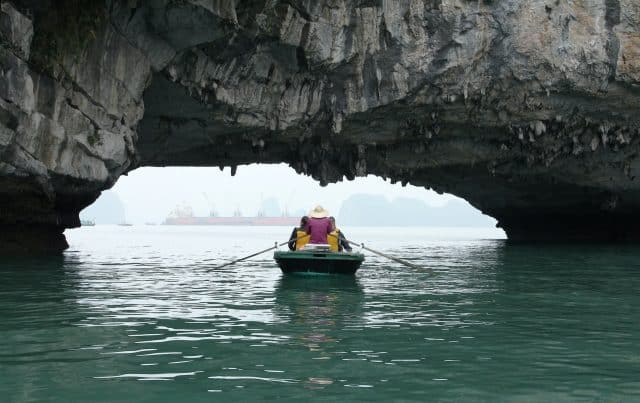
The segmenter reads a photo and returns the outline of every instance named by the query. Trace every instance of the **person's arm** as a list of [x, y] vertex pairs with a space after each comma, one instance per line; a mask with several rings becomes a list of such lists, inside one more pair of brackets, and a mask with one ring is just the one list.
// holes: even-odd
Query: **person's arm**
[[339, 231], [339, 244], [342, 248], [348, 252], [350, 252], [353, 250], [352, 249], [343, 232], [341, 231]]
[[296, 248], [297, 229], [298, 228], [294, 228], [291, 234], [290, 238], [288, 242], [288, 246], [291, 251], [294, 251]]

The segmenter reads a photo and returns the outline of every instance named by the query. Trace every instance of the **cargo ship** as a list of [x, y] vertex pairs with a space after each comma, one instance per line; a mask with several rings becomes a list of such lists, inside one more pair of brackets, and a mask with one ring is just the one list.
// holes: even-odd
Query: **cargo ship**
[[299, 225], [300, 217], [296, 217], [288, 216], [287, 212], [283, 216], [271, 217], [265, 216], [259, 213], [255, 216], [251, 217], [247, 216], [243, 216], [239, 210], [235, 211], [233, 216], [229, 217], [222, 217], [218, 216], [212, 211], [209, 216], [204, 217], [194, 216], [192, 209], [188, 207], [177, 207], [164, 221], [163, 225], [216, 225], [239, 226], [294, 226]]

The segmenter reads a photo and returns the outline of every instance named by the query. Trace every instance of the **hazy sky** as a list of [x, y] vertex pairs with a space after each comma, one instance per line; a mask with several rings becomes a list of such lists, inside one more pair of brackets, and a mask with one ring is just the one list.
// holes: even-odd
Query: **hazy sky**
[[403, 187], [398, 183], [393, 185], [378, 177], [370, 176], [352, 181], [345, 181], [323, 187], [310, 177], [300, 175], [284, 164], [274, 165], [255, 164], [248, 166], [239, 166], [235, 176], [230, 176], [230, 169], [178, 167], [164, 168], [140, 168], [120, 178], [112, 190], [118, 195], [125, 205], [127, 221], [134, 223], [153, 222], [161, 222], [177, 205], [186, 204], [192, 207], [196, 215], [208, 215], [211, 203], [220, 216], [230, 216], [237, 207], [245, 216], [256, 215], [261, 205], [261, 201], [276, 196], [282, 209], [286, 208], [292, 213], [301, 210], [307, 211], [317, 204], [321, 204], [333, 214], [338, 215], [341, 203], [352, 194], [361, 193], [385, 195], [390, 201], [401, 196], [419, 199], [433, 206], [440, 206], [453, 199], [458, 199], [451, 195], [439, 195], [435, 192], [409, 185]]

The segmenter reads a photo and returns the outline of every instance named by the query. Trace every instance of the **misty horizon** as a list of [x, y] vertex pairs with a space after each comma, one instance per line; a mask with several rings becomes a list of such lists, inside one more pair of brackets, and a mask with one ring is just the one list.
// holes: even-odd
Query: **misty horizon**
[[[338, 216], [343, 203], [354, 195], [382, 196], [391, 204], [400, 199], [410, 199], [421, 202], [427, 207], [443, 207], [453, 201], [464, 204], [470, 212], [479, 212], [465, 201], [450, 194], [439, 194], [434, 191], [408, 184], [404, 186], [375, 176], [359, 177], [350, 182], [346, 180], [323, 187], [311, 177], [298, 174], [285, 164], [267, 165], [262, 163], [238, 167], [236, 175], [232, 177], [230, 167], [225, 169], [196, 167], [139, 168], [120, 178], [113, 188], [105, 192], [92, 206], [100, 204], [103, 198], [116, 196], [124, 206], [123, 222], [135, 224], [152, 223], [160, 224], [179, 206], [191, 208], [194, 216], [209, 217], [213, 211], [216, 216], [229, 217], [239, 212], [244, 216], [280, 216], [284, 214], [295, 217], [305, 215], [310, 209], [319, 204], [326, 208], [333, 215]], [[91, 205], [81, 213], [81, 218], [91, 220]], [[487, 218], [489, 223], [495, 223], [494, 219]]]

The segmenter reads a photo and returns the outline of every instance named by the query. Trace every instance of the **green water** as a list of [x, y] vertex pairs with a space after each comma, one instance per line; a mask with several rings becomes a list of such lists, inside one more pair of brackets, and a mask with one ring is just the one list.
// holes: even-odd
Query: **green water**
[[350, 229], [349, 236], [370, 241], [369, 245], [435, 271], [409, 269], [370, 255], [355, 277], [283, 277], [268, 254], [222, 270], [210, 270], [219, 263], [267, 247], [288, 234], [286, 229], [98, 227], [73, 230], [68, 235], [72, 247], [61, 259], [4, 259], [0, 265], [0, 397], [7, 402], [54, 401], [174, 402], [179, 401], [440, 401], [640, 401], [640, 248], [629, 246], [510, 246], [502, 240], [482, 240], [479, 233], [447, 233], [424, 229]]

